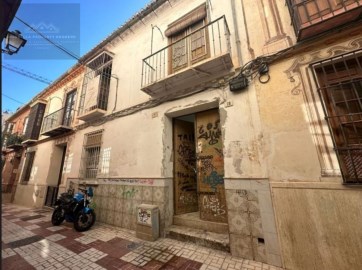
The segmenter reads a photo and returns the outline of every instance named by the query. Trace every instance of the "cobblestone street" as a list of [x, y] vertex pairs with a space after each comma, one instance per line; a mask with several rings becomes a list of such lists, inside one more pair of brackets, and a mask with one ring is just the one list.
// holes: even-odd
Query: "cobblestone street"
[[233, 257], [228, 253], [216, 251], [189, 243], [163, 238], [153, 242], [141, 241], [135, 237], [135, 232], [97, 223], [87, 232], [81, 233], [75, 231], [71, 223], [64, 223], [60, 226], [54, 227], [50, 221], [51, 211], [44, 209], [31, 209], [10, 204], [2, 204], [2, 267], [7, 270], [32, 269], [148, 269], [154, 270], [159, 269], [210, 269], [215, 270], [219, 269], [276, 270], [280, 268], [257, 262]]

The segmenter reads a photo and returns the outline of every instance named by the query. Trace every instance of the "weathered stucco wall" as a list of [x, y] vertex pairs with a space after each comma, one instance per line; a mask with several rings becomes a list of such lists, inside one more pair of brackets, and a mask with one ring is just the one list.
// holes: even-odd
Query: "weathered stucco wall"
[[[77, 129], [75, 133], [61, 143], [67, 143], [67, 151], [64, 165], [61, 193], [71, 181], [78, 181], [82, 158], [84, 134], [103, 129], [103, 135], [98, 174], [98, 179], [90, 181], [98, 185], [95, 190], [96, 212], [100, 221], [131, 229], [135, 228], [135, 207], [141, 203], [157, 204], [161, 211], [161, 231], [172, 223], [173, 210], [173, 118], [215, 108], [219, 109], [223, 143], [226, 201], [229, 217], [230, 242], [232, 254], [238, 256], [284, 266], [288, 269], [355, 269], [361, 268], [361, 234], [359, 230], [361, 223], [361, 189], [345, 188], [341, 186], [342, 179], [329, 133], [309, 67], [311, 63], [362, 47], [361, 34], [346, 33], [344, 37], [336, 36], [302, 49], [289, 58], [270, 64], [270, 81], [264, 84], [253, 78], [245, 90], [233, 93], [225, 81], [213, 81], [210, 87], [196, 94], [171, 101], [127, 115], [110, 119]], [[225, 15], [230, 29], [232, 60], [237, 73], [239, 66], [259, 56], [274, 53], [296, 43], [296, 39], [290, 21], [290, 14], [284, 1], [247, 1], [234, 1], [236, 18], [232, 17], [232, 1], [209, 1], [209, 21]], [[172, 0], [151, 14], [122, 34], [106, 47], [114, 55], [107, 115], [149, 100], [149, 96], [140, 91], [141, 81], [142, 59], [150, 55], [151, 24], [156, 25], [164, 32], [167, 26], [205, 1], [188, 1]], [[31, 179], [27, 185], [19, 185], [15, 202], [32, 206], [42, 206], [45, 194], [45, 185], [54, 175], [60, 157], [53, 158], [57, 142], [50, 141], [38, 143]], [[61, 107], [56, 97], [64, 97], [66, 86], [48, 97], [48, 113]], [[165, 47], [168, 43], [167, 38], [163, 39], [158, 30], [154, 29], [153, 52]], [[80, 95], [80, 85], [78, 81], [78, 95]], [[116, 76], [119, 84], [116, 90]], [[84, 123], [76, 120], [76, 124]]]
[[361, 224], [362, 213], [359, 206], [362, 198], [362, 190], [357, 187], [344, 187], [329, 131], [326, 124], [318, 93], [311, 74], [310, 64], [346, 52], [353, 51], [362, 47], [361, 36], [352, 38], [347, 33], [345, 38], [341, 33], [339, 40], [335, 37], [325, 40], [293, 57], [276, 63], [270, 66], [270, 81], [266, 84], [260, 84], [255, 79], [253, 83], [257, 91], [258, 104], [265, 144], [263, 151], [270, 181], [278, 234], [281, 246], [284, 265], [287, 269], [360, 269], [362, 265], [359, 254], [361, 253], [361, 235], [358, 229]]
[[361, 225], [362, 209], [361, 210], [362, 189], [349, 188], [338, 185], [322, 185], [317, 188], [310, 184], [306, 186], [274, 186], [273, 191], [273, 197], [277, 219], [279, 236], [281, 243], [283, 254], [284, 262], [287, 269], [350, 270], [362, 269], [362, 259], [360, 255], [362, 252], [362, 234], [360, 229]]

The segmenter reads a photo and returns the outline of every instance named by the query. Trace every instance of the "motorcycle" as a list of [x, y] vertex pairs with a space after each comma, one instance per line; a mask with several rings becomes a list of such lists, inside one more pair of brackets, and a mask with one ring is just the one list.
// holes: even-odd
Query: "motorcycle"
[[92, 199], [93, 195], [93, 191], [92, 187], [87, 187], [83, 188], [79, 188], [79, 192], [74, 195], [74, 189], [71, 189], [66, 192], [61, 194], [55, 203], [55, 208], [52, 215], [51, 221], [54, 226], [58, 226], [65, 220], [68, 222], [73, 222], [75, 230], [82, 232], [88, 230], [95, 223], [96, 217], [94, 211], [90, 206]]

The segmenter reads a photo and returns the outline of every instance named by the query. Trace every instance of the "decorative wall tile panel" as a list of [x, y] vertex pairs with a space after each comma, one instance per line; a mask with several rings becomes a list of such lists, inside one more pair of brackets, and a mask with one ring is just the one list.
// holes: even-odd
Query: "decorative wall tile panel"
[[125, 186], [116, 186], [116, 198], [122, 198], [123, 200], [123, 197]]
[[113, 225], [114, 223], [115, 212], [110, 210], [110, 212], [109, 210], [107, 214], [107, 218], [105, 222], [105, 223]]
[[152, 200], [155, 202], [164, 202], [165, 200], [165, 191], [163, 187], [153, 187], [152, 189], [153, 193]]
[[115, 202], [117, 201], [113, 198], [108, 198], [108, 202], [107, 206], [108, 205], [107, 209], [113, 211], [114, 211], [115, 207]]
[[116, 192], [117, 190], [116, 185], [110, 185], [108, 191], [108, 197], [112, 198], [116, 197]]
[[142, 190], [142, 200], [147, 201], [152, 201], [152, 187], [143, 187]]
[[247, 216], [246, 217], [239, 212], [235, 211], [229, 211], [228, 219], [229, 221], [229, 227], [230, 233], [242, 235], [251, 235], [251, 231], [250, 224], [248, 221]]
[[117, 226], [122, 227], [123, 214], [124, 213], [115, 211], [114, 216], [114, 225]]
[[230, 234], [230, 246], [231, 252], [234, 256], [238, 256], [247, 259], [253, 259], [252, 239], [250, 236], [243, 236], [234, 234]]

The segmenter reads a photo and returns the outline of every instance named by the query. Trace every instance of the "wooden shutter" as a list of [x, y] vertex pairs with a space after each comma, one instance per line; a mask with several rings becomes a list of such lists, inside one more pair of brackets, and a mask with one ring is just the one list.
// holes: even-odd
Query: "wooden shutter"
[[26, 153], [26, 158], [25, 162], [24, 169], [22, 176], [22, 182], [26, 182], [29, 181], [33, 164], [35, 155], [35, 151], [31, 152]]
[[206, 6], [207, 5], [203, 4], [185, 15], [176, 21], [169, 25], [166, 31], [165, 30], [165, 35], [166, 37], [170, 37], [175, 35], [181, 32], [183, 32], [192, 25], [196, 23], [205, 19], [207, 14], [206, 11]]
[[30, 111], [27, 128], [25, 134], [25, 140], [38, 140], [39, 135], [40, 133], [42, 122], [44, 115], [46, 105], [42, 103], [38, 103], [32, 107]]
[[194, 62], [201, 60], [199, 59], [205, 57], [207, 53], [206, 46], [206, 30], [205, 28], [197, 31], [197, 29], [202, 28], [204, 25], [204, 20], [198, 22], [191, 26], [190, 30], [192, 34], [190, 38], [191, 48], [191, 61]]
[[187, 50], [187, 46], [186, 39], [183, 39], [184, 35], [185, 37], [185, 32], [183, 32], [176, 35], [171, 38], [171, 43], [177, 42], [171, 46], [171, 73], [172, 73], [187, 66], [188, 62]]

